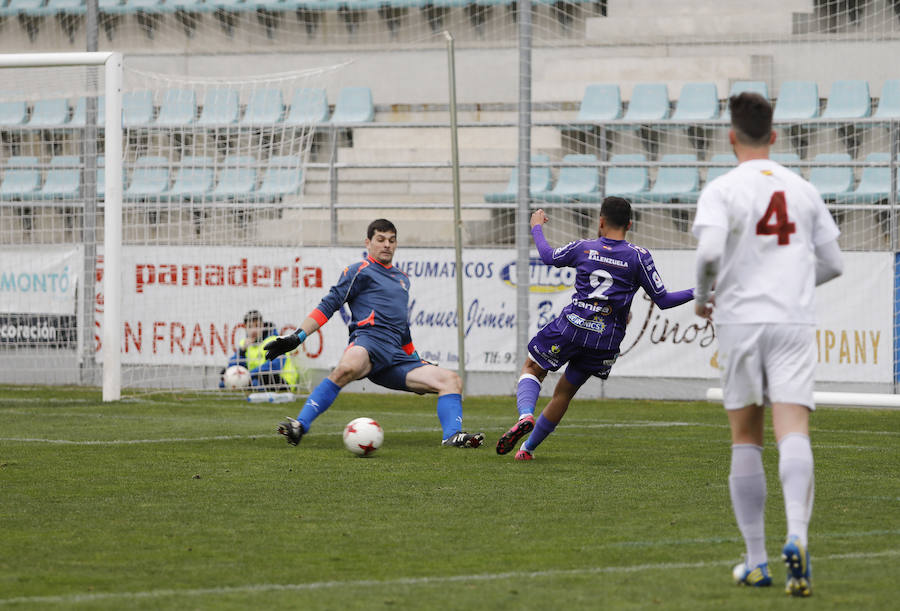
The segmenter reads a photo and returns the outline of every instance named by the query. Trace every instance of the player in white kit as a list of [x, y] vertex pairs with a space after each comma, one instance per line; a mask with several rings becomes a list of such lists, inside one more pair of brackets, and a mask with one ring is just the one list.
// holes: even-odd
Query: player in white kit
[[811, 593], [807, 530], [813, 502], [813, 459], [808, 430], [809, 413], [815, 409], [813, 398], [814, 370], [816, 365], [814, 287], [843, 273], [837, 227], [813, 185], [767, 157], [777, 134], [772, 130], [772, 106], [759, 94], [744, 93], [729, 99], [732, 121], [729, 138], [739, 162], [738, 167], [707, 184], [699, 198], [693, 232], [698, 239], [695, 308], [699, 317], [714, 318], [719, 345], [719, 364], [723, 372], [724, 402], [733, 436], [729, 485], [736, 520], [746, 544], [746, 558], [732, 573], [739, 584], [768, 587], [772, 583], [767, 564], [764, 525], [766, 485], [762, 459], [765, 404], [771, 404], [774, 431], [779, 453], [779, 474], [784, 495], [788, 535], [782, 554], [787, 566], [786, 593], [808, 597]]

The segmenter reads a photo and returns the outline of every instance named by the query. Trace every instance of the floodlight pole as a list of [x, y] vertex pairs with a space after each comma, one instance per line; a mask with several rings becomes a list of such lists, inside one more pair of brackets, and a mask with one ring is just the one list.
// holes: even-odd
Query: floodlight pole
[[462, 257], [462, 228], [460, 191], [458, 141], [457, 134], [458, 130], [457, 121], [454, 37], [447, 31], [442, 32], [447, 41], [449, 88], [449, 101], [452, 175], [454, 207], [454, 228], [455, 268], [457, 307], [458, 373], [462, 383], [462, 389], [464, 395], [466, 384], [464, 316], [463, 277], [464, 271]]
[[529, 227], [530, 211], [530, 175], [532, 108], [532, 0], [520, 0], [518, 4], [519, 38], [519, 68], [518, 149], [517, 204], [514, 214], [514, 234], [516, 250], [516, 342], [517, 367], [521, 368], [525, 362], [529, 337], [529, 293], [531, 236]]

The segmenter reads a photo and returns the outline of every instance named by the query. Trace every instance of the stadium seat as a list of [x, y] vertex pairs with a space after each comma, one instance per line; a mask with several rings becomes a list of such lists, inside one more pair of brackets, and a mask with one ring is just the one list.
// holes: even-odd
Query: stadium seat
[[178, 165], [172, 188], [165, 194], [170, 201], [205, 201], [212, 192], [214, 178], [213, 159], [209, 157], [193, 156], [184, 156]]
[[822, 114], [822, 119], [854, 119], [868, 117], [871, 112], [871, 103], [868, 82], [861, 80], [841, 80], [833, 83], [827, 101], [825, 109]]
[[206, 91], [204, 97], [202, 110], [196, 125], [209, 128], [235, 125], [238, 121], [240, 114], [240, 104], [237, 90], [225, 88], [213, 88]]
[[50, 166], [44, 184], [37, 197], [44, 200], [71, 200], [80, 197], [82, 166], [80, 156], [58, 156], [51, 159]]
[[144, 200], [159, 199], [168, 191], [170, 179], [170, 162], [166, 157], [158, 156], [139, 157], [135, 163], [130, 183], [122, 196], [127, 200]]
[[213, 199], [217, 201], [228, 200], [247, 200], [251, 198], [255, 191], [257, 179], [256, 160], [254, 156], [242, 156], [230, 155], [225, 158], [219, 170], [218, 182], [213, 191]]
[[17, 126], [24, 124], [27, 120], [28, 116], [27, 111], [27, 104], [24, 102], [0, 102], [0, 127]]
[[302, 88], [294, 91], [285, 123], [291, 126], [308, 125], [320, 123], [328, 119], [329, 109], [325, 89], [319, 88]]
[[34, 104], [31, 117], [28, 123], [28, 127], [44, 128], [56, 128], [63, 127], [68, 123], [70, 108], [66, 99], [50, 99], [46, 100], [38, 100]]
[[145, 127], [150, 125], [153, 121], [154, 113], [153, 95], [151, 91], [126, 92], [122, 97], [123, 117], [123, 128]]
[[819, 116], [819, 106], [818, 87], [815, 81], [785, 81], [781, 86], [773, 114], [773, 121], [803, 121]]
[[[819, 192], [824, 200], [836, 200], [845, 196], [852, 190], [854, 180], [852, 167], [847, 166], [841, 167], [831, 166], [833, 167], [813, 167], [810, 172], [809, 181]], [[836, 162], [851, 162], [851, 155], [844, 153], [824, 153], [815, 156], [814, 161], [823, 163]]]
[[722, 166], [718, 167], [709, 167], [707, 171], [706, 179], [705, 183], [707, 184], [716, 178], [728, 172], [739, 164], [737, 158], [733, 153], [726, 153], [713, 155], [709, 162], [716, 163], [728, 163], [732, 164], [731, 167], [726, 167]]
[[97, 198], [101, 200], [105, 199], [105, 188], [106, 184], [105, 175], [105, 155], [98, 155], [97, 158], [96, 192]]
[[719, 117], [719, 100], [716, 86], [714, 82], [692, 82], [684, 85], [674, 111], [671, 117], [672, 122], [689, 122], [712, 120]]
[[[695, 165], [690, 167], [660, 167], [657, 173], [657, 177], [651, 189], [644, 195], [644, 199], [660, 202], [689, 202], [696, 201], [699, 195], [699, 168]], [[666, 154], [659, 160], [664, 163], [697, 163], [697, 156], [690, 154]]]
[[[649, 187], [649, 171], [647, 166], [628, 166], [627, 163], [646, 162], [647, 158], [642, 154], [619, 154], [611, 157], [610, 161], [612, 165], [607, 168], [605, 182], [604, 196], [617, 196], [632, 200], [642, 197]], [[602, 201], [602, 197], [598, 197], [596, 201]]]
[[[859, 183], [854, 191], [837, 198], [839, 202], [848, 203], [873, 204], [889, 199], [891, 186], [891, 169], [888, 165], [880, 167], [863, 167]], [[890, 153], [873, 152], [867, 155], [865, 161], [872, 163], [886, 163], [890, 161]]]
[[[86, 98], [82, 97], [77, 100], [72, 117], [67, 125], [70, 127], [85, 127], [86, 123]], [[102, 127], [105, 123], [105, 96], [99, 96], [97, 99], [97, 116], [96, 125]]]
[[243, 127], [252, 127], [273, 126], [281, 121], [284, 110], [282, 93], [280, 89], [257, 89], [252, 93], [243, 116], [238, 124]]
[[15, 156], [7, 159], [5, 172], [0, 185], [0, 200], [30, 200], [40, 188], [41, 176], [38, 166], [38, 158], [33, 156]]
[[721, 118], [730, 122], [730, 110], [728, 104], [730, 97], [746, 92], [758, 93], [768, 100], [769, 98], [768, 87], [765, 81], [735, 81], [731, 87], [728, 95], [728, 99], [725, 100], [724, 107], [721, 114]]
[[789, 152], [782, 153], [770, 153], [770, 159], [780, 164], [793, 171], [798, 175], [802, 175], [802, 170], [800, 167], [792, 164], [800, 161], [800, 157], [797, 153]]
[[85, 0], [48, 0], [45, 5], [34, 11], [30, 11], [30, 14], [37, 15], [53, 15], [57, 14], [70, 15], [84, 15], [86, 12], [86, 4]]
[[45, 0], [9, 0], [8, 4], [0, 1], [0, 17], [30, 14], [32, 10], [37, 11], [43, 4]]
[[[529, 188], [530, 197], [534, 198], [540, 194], [546, 193], [551, 187], [552, 180], [550, 166], [544, 166], [542, 167], [531, 167], [530, 171]], [[489, 193], [484, 196], [485, 201], [489, 203], [511, 203], [517, 201], [518, 189], [518, 168], [514, 167], [511, 174], [505, 190], [501, 192]], [[537, 154], [531, 157], [531, 162], [546, 163], [550, 161], [549, 155]]]
[[163, 93], [158, 115], [153, 125], [159, 127], [176, 128], [194, 123], [196, 115], [196, 95], [193, 90], [171, 89]]
[[374, 118], [374, 107], [371, 90], [367, 87], [345, 87], [339, 93], [330, 122], [335, 124], [372, 122]]
[[[535, 195], [534, 200], [539, 201], [560, 203], [580, 201], [584, 197], [594, 197], [599, 190], [599, 175], [596, 167], [567, 167], [563, 165], [560, 170], [556, 184], [551, 191]], [[563, 163], [589, 163], [598, 161], [596, 156], [591, 154], [570, 154], [563, 157]]]
[[302, 185], [301, 181], [302, 173], [300, 158], [296, 156], [273, 156], [268, 160], [267, 168], [260, 187], [257, 191], [257, 199], [261, 201], [279, 201], [285, 196], [299, 193]]
[[620, 90], [618, 84], [592, 84], [587, 86], [575, 122], [605, 122], [620, 119], [622, 115], [622, 104]]
[[624, 116], [625, 120], [639, 121], [646, 123], [652, 123], [666, 119], [669, 115], [670, 105], [666, 83], [639, 83], [634, 86], [629, 104]]
[[895, 119], [900, 118], [900, 79], [893, 79], [884, 82], [878, 104], [873, 116], [880, 119]]

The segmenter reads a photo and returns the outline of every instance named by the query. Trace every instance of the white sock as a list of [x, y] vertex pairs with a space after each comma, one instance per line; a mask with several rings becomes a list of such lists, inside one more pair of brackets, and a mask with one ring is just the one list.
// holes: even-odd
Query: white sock
[[779, 454], [779, 474], [782, 485], [787, 522], [788, 535], [797, 535], [803, 545], [807, 545], [808, 526], [812, 510], [814, 494], [814, 477], [813, 458], [809, 436], [799, 433], [790, 433], [782, 438], [778, 444]]
[[767, 493], [765, 475], [762, 460], [762, 447], [751, 444], [736, 444], [732, 446], [731, 467], [729, 481], [729, 486], [734, 513], [741, 533], [745, 541], [747, 554], [746, 563], [751, 568], [766, 562], [764, 515], [766, 497]]

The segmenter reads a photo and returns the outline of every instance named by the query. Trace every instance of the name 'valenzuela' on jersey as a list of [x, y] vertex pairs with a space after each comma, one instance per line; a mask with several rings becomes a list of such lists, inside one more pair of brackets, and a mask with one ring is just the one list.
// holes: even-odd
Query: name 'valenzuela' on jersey
[[358, 333], [376, 331], [380, 338], [402, 347], [411, 344], [411, 337], [407, 319], [410, 279], [403, 271], [392, 265], [385, 266], [368, 255], [364, 260], [353, 264], [344, 269], [339, 280], [310, 314], [321, 326], [346, 302], [352, 315], [349, 327], [351, 341]]
[[576, 271], [575, 290], [570, 303], [560, 312], [573, 328], [573, 340], [591, 348], [616, 350], [624, 337], [628, 315], [634, 295], [642, 287], [653, 301], [663, 309], [684, 303], [693, 297], [693, 289], [668, 293], [648, 250], [624, 240], [616, 240], [603, 237], [589, 240], [577, 240], [554, 250], [546, 241], [541, 226], [535, 226], [532, 231], [542, 262], [555, 267], [573, 267]]

